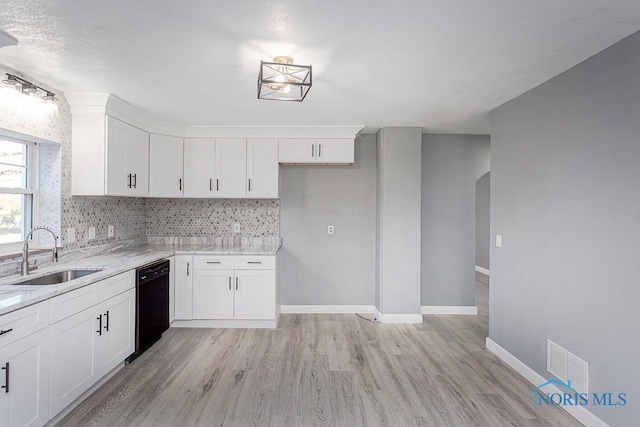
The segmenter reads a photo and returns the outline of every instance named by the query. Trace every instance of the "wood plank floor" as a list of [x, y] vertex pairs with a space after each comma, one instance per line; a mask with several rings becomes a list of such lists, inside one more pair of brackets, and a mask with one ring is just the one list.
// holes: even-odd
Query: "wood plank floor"
[[62, 426], [399, 426], [574, 426], [581, 425], [558, 407], [533, 408], [530, 384], [486, 349], [488, 288], [487, 276], [478, 273], [476, 277], [478, 316], [455, 316], [427, 315], [420, 325], [375, 324], [351, 315], [281, 315], [279, 328], [274, 330], [208, 329], [172, 329], [144, 355], [123, 369], [60, 422]]

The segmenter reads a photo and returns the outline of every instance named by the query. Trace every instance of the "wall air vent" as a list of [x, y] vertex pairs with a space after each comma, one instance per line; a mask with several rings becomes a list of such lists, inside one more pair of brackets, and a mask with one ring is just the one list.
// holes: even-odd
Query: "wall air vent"
[[588, 393], [588, 371], [589, 365], [587, 361], [574, 354], [551, 340], [548, 340], [547, 357], [547, 371], [565, 383], [571, 381], [571, 388], [580, 393]]

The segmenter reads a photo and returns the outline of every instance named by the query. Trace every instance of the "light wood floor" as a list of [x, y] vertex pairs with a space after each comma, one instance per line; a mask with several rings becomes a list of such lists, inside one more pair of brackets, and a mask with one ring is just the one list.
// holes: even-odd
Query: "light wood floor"
[[530, 384], [486, 350], [488, 285], [487, 276], [478, 274], [476, 282], [479, 316], [455, 316], [427, 315], [420, 325], [375, 324], [351, 315], [281, 315], [279, 328], [274, 330], [209, 329], [170, 329], [150, 351], [123, 369], [58, 424], [68, 426], [330, 426], [574, 426], [580, 425], [560, 408], [544, 407], [534, 410]]

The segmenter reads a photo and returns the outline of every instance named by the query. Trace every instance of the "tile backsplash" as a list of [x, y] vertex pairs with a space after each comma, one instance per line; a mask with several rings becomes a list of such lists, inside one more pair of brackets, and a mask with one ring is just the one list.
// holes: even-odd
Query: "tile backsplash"
[[[279, 201], [275, 199], [146, 199], [146, 237], [206, 237], [210, 238], [221, 237], [279, 237]], [[233, 228], [235, 223], [240, 224], [240, 233], [234, 233]]]

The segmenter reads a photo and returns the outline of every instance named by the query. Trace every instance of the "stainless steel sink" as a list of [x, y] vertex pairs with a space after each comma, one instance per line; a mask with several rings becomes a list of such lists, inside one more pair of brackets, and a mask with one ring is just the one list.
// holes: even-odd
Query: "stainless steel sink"
[[47, 275], [16, 283], [16, 285], [54, 285], [66, 282], [92, 274], [101, 271], [100, 269], [73, 269], [47, 274]]

